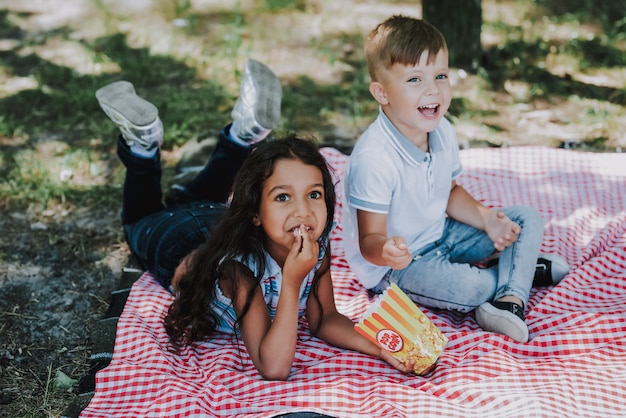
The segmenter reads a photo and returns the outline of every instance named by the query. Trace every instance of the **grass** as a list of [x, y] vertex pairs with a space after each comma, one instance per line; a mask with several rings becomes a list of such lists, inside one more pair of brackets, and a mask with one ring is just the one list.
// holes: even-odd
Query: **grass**
[[[166, 149], [181, 146], [191, 137], [214, 134], [229, 118], [229, 113], [237, 94], [236, 85], [241, 73], [237, 63], [260, 41], [251, 39], [252, 19], [262, 16], [267, 20], [277, 15], [310, 13], [304, 2], [295, 0], [269, 0], [249, 11], [240, 7], [203, 13], [194, 11], [189, 1], [178, 0], [173, 2], [163, 1], [152, 12], [165, 20], [181, 19], [185, 24], [165, 35], [164, 52], [154, 51], [148, 43], [137, 47], [135, 38], [146, 34], [120, 33], [114, 30], [126, 18], [118, 16], [103, 3], [98, 3], [98, 13], [104, 15], [109, 34], [80, 42], [93, 66], [115, 70], [84, 74], [69, 66], [59, 65], [35, 52], [27, 54], [4, 52], [0, 57], [0, 63], [7, 78], [24, 76], [34, 80], [35, 87], [0, 98], [0, 135], [10, 143], [21, 137], [21, 145], [4, 147], [1, 157], [0, 173], [11, 180], [0, 187], [1, 205], [34, 204], [44, 208], [51, 203], [67, 203], [70, 195], [75, 205], [84, 205], [96, 196], [113, 193], [106, 201], [115, 205], [119, 191], [85, 180], [93, 173], [84, 167], [75, 150], [80, 148], [82, 157], [95, 163], [110, 158], [111, 144], [103, 138], [114, 138], [116, 129], [102, 114], [92, 94], [98, 87], [118, 79], [130, 80], [143, 96], [158, 105], [167, 130]], [[624, 105], [626, 98], [623, 87], [600, 86], [578, 81], [570, 74], [600, 68], [609, 71], [623, 67], [626, 55], [617, 46], [622, 36], [598, 33], [584, 39], [553, 40], [533, 35], [533, 30], [499, 21], [487, 21], [484, 29], [497, 35], [506, 33], [506, 42], [485, 49], [482, 68], [476, 81], [492, 91], [502, 91], [507, 81], [516, 80], [526, 85], [525, 94], [515, 100], [527, 102], [558, 97], [566, 100], [572, 96]], [[333, 84], [318, 83], [307, 74], [297, 75], [285, 84], [283, 124], [278, 131], [300, 131], [319, 138], [322, 143], [332, 145], [336, 142], [346, 150], [377, 112], [377, 106], [370, 98], [361, 50], [362, 33], [342, 33], [339, 42], [333, 42], [336, 33], [311, 38], [309, 48], [330, 66], [342, 61], [349, 69]], [[481, 118], [495, 111], [488, 106], [477, 106], [458, 96], [449, 116], [482, 125]], [[37, 157], [36, 144], [48, 140], [50, 135], [62, 137], [69, 149], [43, 161]], [[24, 34], [13, 14], [3, 11], [0, 15], [3, 36], [10, 39], [21, 38]], [[69, 29], [25, 41], [24, 50], [46, 47], [51, 38], [70, 39]], [[74, 161], [68, 172], [79, 170], [87, 186], [82, 188], [69, 179], [59, 178], [51, 166], [66, 165]], [[570, 25], [580, 21], [583, 15], [556, 16], [551, 24]], [[549, 62], [569, 65], [571, 72], [562, 77], [547, 68]], [[581, 138], [580, 143], [593, 143], [599, 150], [610, 138], [601, 136], [593, 138]], [[467, 143], [498, 142], [497, 138], [471, 138]], [[496, 135], [508, 130], [492, 123], [489, 132]], [[176, 46], [190, 38], [189, 51], [177, 50]], [[211, 45], [202, 39], [208, 27]], [[343, 53], [347, 44], [353, 52], [350, 57]], [[95, 169], [93, 177], [102, 176], [102, 170]]]
[[[118, 212], [123, 173], [114, 151], [115, 126], [104, 115], [93, 96], [96, 89], [114, 80], [130, 80], [139, 93], [158, 107], [167, 132], [163, 155], [170, 174], [183, 146], [190, 138], [212, 137], [230, 118], [230, 112], [237, 96], [242, 64], [248, 56], [263, 60], [276, 70], [283, 83], [283, 118], [277, 133], [297, 131], [348, 152], [361, 131], [373, 120], [379, 108], [370, 96], [362, 51], [363, 35], [385, 16], [400, 11], [419, 15], [415, 2], [387, 1], [362, 10], [349, 2], [286, 0], [215, 2], [192, 2], [188, 0], [158, 0], [148, 10], [118, 9], [101, 0], [94, 0], [82, 18], [47, 30], [33, 29], [29, 14], [0, 9], [0, 40], [14, 47], [0, 47], [0, 195], [0, 209], [40, 214], [51, 208], [73, 209], [97, 206]], [[626, 145], [626, 69], [626, 20], [610, 17], [623, 16], [626, 6], [623, 0], [601, 3], [620, 10], [598, 8], [585, 0], [571, 2], [577, 9], [561, 10], [568, 2], [511, 0], [505, 1], [485, 0], [481, 67], [477, 75], [454, 71], [454, 98], [449, 113], [462, 146], [500, 146], [510, 144], [537, 144], [613, 153]], [[51, 364], [47, 372], [38, 375], [32, 388], [18, 393], [21, 416], [57, 416], [70, 395], [51, 384], [58, 367]], [[515, 127], [519, 118], [535, 124], [535, 112], [550, 111], [537, 127], [557, 125], [557, 130], [545, 129], [544, 136], [530, 137]], [[78, 242], [70, 249], [88, 257], [90, 242]], [[33, 376], [12, 376], [15, 386]], [[574, 130], [575, 137], [560, 134]], [[0, 253], [0, 261], [10, 255]]]

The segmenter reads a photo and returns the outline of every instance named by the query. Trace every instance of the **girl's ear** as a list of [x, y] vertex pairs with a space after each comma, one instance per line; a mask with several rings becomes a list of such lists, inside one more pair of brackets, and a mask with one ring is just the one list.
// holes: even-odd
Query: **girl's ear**
[[377, 102], [382, 105], [386, 105], [390, 102], [388, 102], [384, 87], [380, 82], [370, 82], [369, 88], [370, 92]]
[[255, 214], [252, 219], [253, 225], [255, 226], [259, 226], [261, 225], [261, 221], [258, 214]]

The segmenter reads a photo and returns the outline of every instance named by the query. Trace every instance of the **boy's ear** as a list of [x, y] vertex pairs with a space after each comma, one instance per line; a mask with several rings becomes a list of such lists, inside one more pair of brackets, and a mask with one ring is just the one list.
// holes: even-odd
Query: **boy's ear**
[[369, 88], [370, 92], [375, 99], [379, 104], [384, 105], [388, 104], [388, 102], [384, 87], [380, 82], [371, 82], [369, 86]]

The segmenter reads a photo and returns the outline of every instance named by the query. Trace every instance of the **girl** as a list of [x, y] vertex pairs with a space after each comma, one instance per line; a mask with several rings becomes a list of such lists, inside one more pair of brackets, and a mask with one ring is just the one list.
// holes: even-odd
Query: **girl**
[[329, 236], [332, 227], [335, 204], [334, 185], [325, 161], [313, 142], [290, 136], [284, 139], [261, 143], [244, 163], [235, 180], [230, 206], [208, 240], [184, 260], [176, 271], [172, 283], [177, 296], [164, 321], [167, 333], [176, 349], [207, 339], [216, 331], [239, 334], [256, 368], [265, 379], [284, 380], [288, 378], [295, 354], [299, 316], [306, 315], [312, 334], [334, 345], [379, 357], [401, 371], [410, 373], [414, 364], [403, 364], [389, 353], [370, 342], [355, 331], [351, 320], [338, 312], [335, 305], [330, 270], [330, 253]]
[[[380, 349], [356, 332], [350, 319], [338, 313], [335, 307], [330, 270], [329, 236], [333, 220], [335, 200], [334, 188], [325, 162], [314, 143], [291, 137], [280, 141], [264, 142], [265, 138], [280, 120], [281, 85], [273, 72], [261, 62], [248, 60], [244, 69], [240, 94], [232, 114], [234, 122], [225, 126], [218, 135], [216, 147], [206, 165], [188, 185], [180, 187], [173, 201], [162, 205], [160, 149], [163, 138], [163, 127], [156, 107], [136, 94], [134, 86], [126, 81], [116, 81], [95, 92], [100, 106], [121, 131], [117, 145], [118, 155], [126, 168], [122, 209], [122, 221], [127, 242], [136, 259], [158, 282], [178, 296], [165, 319], [165, 328], [176, 349], [209, 338], [216, 331], [236, 333], [241, 336], [257, 369], [266, 379], [287, 379], [294, 358], [299, 317], [306, 313], [313, 334], [333, 344], [380, 357], [401, 371], [410, 372], [414, 364], [402, 364], [388, 352]], [[236, 173], [238, 177], [230, 207], [226, 203]]]

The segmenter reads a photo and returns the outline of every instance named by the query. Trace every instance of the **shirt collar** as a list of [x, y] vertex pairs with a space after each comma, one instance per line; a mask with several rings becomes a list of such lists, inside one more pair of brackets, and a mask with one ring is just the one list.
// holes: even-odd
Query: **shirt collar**
[[412, 143], [396, 128], [383, 111], [379, 105], [379, 115], [377, 120], [380, 126], [382, 131], [394, 148], [400, 155], [404, 159], [410, 164], [413, 165], [428, 163], [432, 159], [430, 155], [444, 150], [444, 143], [438, 130], [429, 133], [429, 144], [430, 154], [423, 151]]

